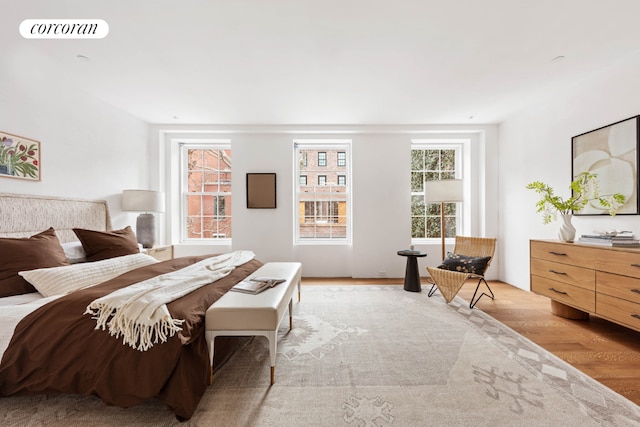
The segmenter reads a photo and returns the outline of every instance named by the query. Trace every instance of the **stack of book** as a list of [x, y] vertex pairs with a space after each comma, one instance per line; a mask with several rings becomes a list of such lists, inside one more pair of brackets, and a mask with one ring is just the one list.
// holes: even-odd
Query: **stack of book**
[[636, 239], [634, 235], [630, 232], [618, 232], [616, 233], [606, 233], [584, 234], [578, 239], [578, 243], [617, 247], [640, 247], [640, 240]]

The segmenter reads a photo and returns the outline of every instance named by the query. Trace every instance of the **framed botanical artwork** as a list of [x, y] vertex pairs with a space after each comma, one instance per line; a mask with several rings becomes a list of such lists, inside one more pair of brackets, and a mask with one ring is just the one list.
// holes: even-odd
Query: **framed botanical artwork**
[[251, 208], [276, 209], [276, 173], [247, 173], [246, 176], [247, 202], [247, 208]]
[[40, 155], [40, 142], [38, 141], [4, 132], [0, 132], [0, 177], [5, 177], [23, 179], [36, 181], [40, 181], [41, 170]]

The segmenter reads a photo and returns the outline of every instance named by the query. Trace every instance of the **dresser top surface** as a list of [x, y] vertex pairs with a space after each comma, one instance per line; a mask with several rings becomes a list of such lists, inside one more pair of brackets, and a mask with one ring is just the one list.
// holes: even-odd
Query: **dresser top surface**
[[534, 242], [549, 243], [567, 246], [581, 248], [589, 248], [599, 250], [606, 250], [637, 253], [640, 254], [640, 248], [636, 247], [629, 248], [625, 247], [614, 247], [605, 245], [582, 243], [570, 242], [566, 242], [558, 240], [552, 239], [531, 239], [530, 242], [532, 243]]

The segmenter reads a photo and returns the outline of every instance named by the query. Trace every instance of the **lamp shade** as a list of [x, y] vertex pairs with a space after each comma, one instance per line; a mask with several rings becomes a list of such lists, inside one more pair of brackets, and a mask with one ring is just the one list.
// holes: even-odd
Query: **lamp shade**
[[165, 204], [165, 197], [164, 192], [147, 190], [124, 190], [122, 194], [122, 208], [124, 211], [147, 212], [164, 212]]
[[459, 179], [454, 179], [450, 180], [439, 180], [425, 181], [425, 202], [430, 203], [455, 202], [459, 202], [463, 201], [463, 181]]

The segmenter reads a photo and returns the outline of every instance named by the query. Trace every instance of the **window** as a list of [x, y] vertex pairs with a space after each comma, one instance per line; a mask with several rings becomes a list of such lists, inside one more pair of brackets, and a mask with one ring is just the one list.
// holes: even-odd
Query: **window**
[[327, 166], [327, 153], [325, 152], [318, 152], [318, 166]]
[[[296, 174], [309, 177], [306, 182], [299, 181], [296, 190], [296, 231], [295, 235], [296, 243], [313, 243], [326, 242], [349, 243], [351, 239], [351, 225], [350, 166], [346, 159], [350, 148], [350, 140], [296, 140], [294, 144], [296, 163]], [[338, 168], [339, 153], [344, 153], [344, 166]], [[313, 165], [311, 159], [318, 159], [317, 164]], [[309, 159], [308, 165], [304, 164], [303, 158]]]
[[[462, 167], [461, 163], [462, 153], [462, 146], [458, 144], [421, 144], [412, 146], [411, 155], [411, 215], [412, 239], [441, 238], [441, 203], [425, 203], [424, 182], [430, 180], [453, 179], [462, 177]], [[451, 238], [463, 233], [462, 226], [461, 203], [444, 203], [445, 227], [445, 238]]]
[[307, 185], [307, 177], [306, 175], [302, 175], [301, 177], [300, 175], [300, 185]]
[[338, 152], [337, 155], [337, 166], [341, 167], [345, 167], [346, 165], [346, 152]]
[[230, 144], [180, 144], [182, 201], [181, 230], [183, 240], [231, 238], [231, 155]]
[[214, 211], [216, 216], [219, 217], [224, 217], [226, 212], [225, 205], [225, 198], [221, 196], [214, 196]]
[[305, 216], [305, 222], [309, 223], [313, 222], [320, 223], [332, 223], [336, 224], [339, 222], [339, 218], [338, 214], [339, 206], [338, 202], [331, 202], [319, 201], [317, 202], [304, 202]]

